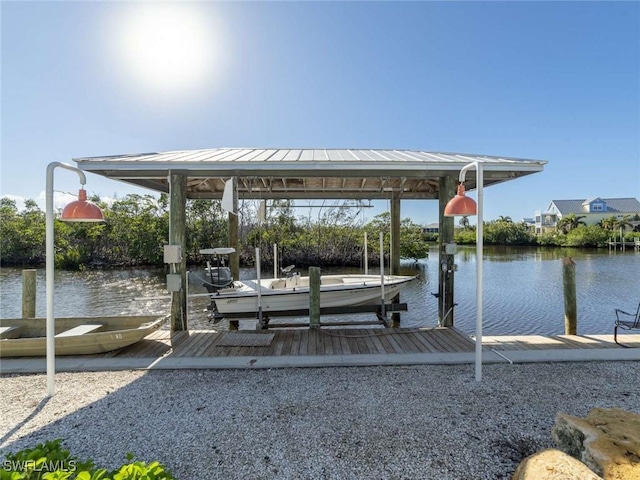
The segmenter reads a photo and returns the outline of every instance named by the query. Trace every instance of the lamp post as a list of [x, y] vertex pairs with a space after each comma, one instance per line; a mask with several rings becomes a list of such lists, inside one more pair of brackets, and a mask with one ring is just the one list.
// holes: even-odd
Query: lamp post
[[[446, 204], [444, 212], [445, 216], [477, 215], [476, 238], [476, 331], [475, 354], [475, 377], [476, 381], [481, 381], [482, 375], [482, 348], [483, 300], [483, 273], [482, 269], [483, 263], [483, 168], [481, 162], [476, 161], [465, 166], [460, 170], [458, 191], [457, 195]], [[470, 198], [465, 196], [464, 183], [467, 171], [472, 168], [475, 168], [477, 173], [476, 177], [477, 199], [477, 204]]]
[[[47, 396], [52, 397], [55, 393], [55, 333], [54, 310], [54, 271], [55, 263], [54, 240], [53, 176], [55, 168], [59, 167], [76, 172], [80, 178], [80, 182], [83, 187], [86, 183], [86, 178], [83, 171], [70, 165], [59, 162], [52, 162], [47, 166], [46, 175], [46, 360], [47, 382]], [[66, 221], [89, 222], [103, 222], [103, 216], [101, 210], [94, 204], [86, 200], [86, 191], [81, 187], [78, 200], [72, 202], [65, 207], [61, 216], [61, 220]]]

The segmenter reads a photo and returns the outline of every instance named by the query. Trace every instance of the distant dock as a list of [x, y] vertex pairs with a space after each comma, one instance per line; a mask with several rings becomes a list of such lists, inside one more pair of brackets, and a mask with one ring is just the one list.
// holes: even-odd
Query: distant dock
[[626, 241], [622, 242], [611, 240], [608, 242], [609, 250], [619, 250], [624, 251], [628, 248], [632, 248], [636, 251], [640, 251], [640, 238], [637, 238], [632, 241]]

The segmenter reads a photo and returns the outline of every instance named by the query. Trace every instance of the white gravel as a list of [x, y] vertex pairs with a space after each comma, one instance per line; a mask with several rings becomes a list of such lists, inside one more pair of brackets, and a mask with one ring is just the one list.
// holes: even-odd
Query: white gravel
[[162, 462], [180, 479], [505, 479], [510, 477], [522, 457], [553, 445], [549, 435], [557, 411], [583, 416], [593, 407], [614, 407], [640, 412], [640, 370], [637, 362], [484, 365], [482, 383], [475, 383], [472, 365], [258, 370], [204, 370], [61, 373], [57, 375], [57, 395], [44, 401], [45, 375], [0, 375], [0, 453], [14, 452], [46, 440], [62, 438], [65, 446], [82, 459], [91, 458], [100, 466], [113, 469], [125, 462], [125, 454], [132, 451], [139, 460]]

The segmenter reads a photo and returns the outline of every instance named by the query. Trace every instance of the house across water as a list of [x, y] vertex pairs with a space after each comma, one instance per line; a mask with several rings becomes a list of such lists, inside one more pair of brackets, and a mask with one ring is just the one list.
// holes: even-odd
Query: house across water
[[628, 217], [631, 229], [640, 224], [640, 201], [635, 198], [603, 198], [597, 197], [589, 199], [565, 200], [552, 200], [545, 211], [536, 211], [534, 221], [535, 233], [539, 234], [549, 230], [554, 230], [560, 220], [568, 215], [573, 214], [587, 225], [598, 224], [604, 220], [614, 216], [618, 220]]

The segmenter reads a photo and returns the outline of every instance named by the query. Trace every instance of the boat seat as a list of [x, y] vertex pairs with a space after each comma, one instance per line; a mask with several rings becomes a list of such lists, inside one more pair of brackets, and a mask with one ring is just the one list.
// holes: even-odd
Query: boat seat
[[617, 332], [618, 328], [629, 330], [634, 329], [640, 329], [640, 302], [635, 313], [629, 313], [625, 311], [619, 309], [615, 309], [616, 318], [615, 322], [614, 331], [614, 342], [619, 344], [617, 340]]
[[68, 330], [62, 332], [54, 336], [56, 337], [62, 337], [77, 336], [98, 331], [104, 328], [105, 324], [82, 324], [84, 325], [79, 325]]
[[14, 326], [6, 326], [0, 327], [0, 339], [13, 339], [19, 337], [24, 327], [23, 325], [18, 325]]

